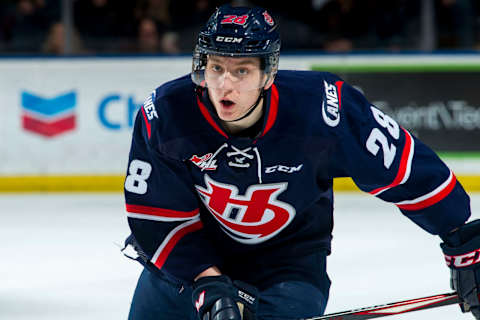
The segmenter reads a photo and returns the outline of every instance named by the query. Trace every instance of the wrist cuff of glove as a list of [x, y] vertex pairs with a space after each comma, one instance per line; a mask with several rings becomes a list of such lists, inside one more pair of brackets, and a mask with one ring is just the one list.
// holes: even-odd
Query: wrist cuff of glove
[[462, 245], [453, 247], [445, 243], [441, 243], [441, 247], [444, 254], [447, 266], [453, 269], [472, 269], [478, 267], [480, 262], [480, 236], [476, 236]]
[[202, 315], [211, 308], [214, 303], [218, 300], [225, 297], [233, 297], [234, 288], [232, 282], [228, 276], [224, 275], [218, 276], [208, 276], [200, 278], [194, 282], [193, 286], [192, 301], [197, 311]]
[[232, 281], [231, 280], [228, 276], [224, 275], [220, 275], [216, 276], [208, 276], [202, 277], [196, 280], [193, 284], [193, 288], [195, 289], [203, 285], [205, 285], [209, 283], [216, 282], [223, 283], [227, 285], [233, 285]]
[[[257, 288], [241, 281], [232, 281], [228, 276], [224, 275], [218, 276], [210, 276], [199, 278], [193, 285], [192, 301], [201, 318], [208, 313], [210, 317], [214, 315], [222, 313], [222, 317], [227, 314], [243, 314], [243, 319], [255, 319], [255, 313], [257, 309], [259, 292]], [[227, 319], [238, 319], [236, 317]]]

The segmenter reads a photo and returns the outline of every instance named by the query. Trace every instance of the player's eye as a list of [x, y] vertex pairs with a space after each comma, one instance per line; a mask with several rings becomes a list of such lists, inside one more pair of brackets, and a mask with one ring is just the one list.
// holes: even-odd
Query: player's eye
[[211, 70], [215, 72], [222, 72], [223, 70], [223, 69], [220, 65], [214, 64], [211, 66]]
[[247, 68], [240, 68], [238, 69], [237, 70], [237, 74], [243, 76], [247, 75], [249, 71]]

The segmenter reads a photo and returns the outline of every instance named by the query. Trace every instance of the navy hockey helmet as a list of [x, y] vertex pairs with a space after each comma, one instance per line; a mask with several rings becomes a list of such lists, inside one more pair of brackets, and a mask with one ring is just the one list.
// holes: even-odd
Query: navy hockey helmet
[[228, 57], [260, 57], [260, 66], [265, 75], [267, 76], [265, 82], [260, 83], [257, 88], [263, 87], [269, 80], [275, 76], [278, 68], [280, 48], [280, 37], [277, 28], [277, 24], [265, 9], [258, 7], [253, 8], [243, 7], [233, 7], [229, 5], [223, 5], [217, 9], [215, 13], [211, 16], [203, 29], [199, 33], [193, 56], [192, 71], [192, 78], [193, 82], [200, 86], [204, 87], [209, 86], [205, 78], [205, 69], [207, 65], [207, 59], [209, 55], [223, 56]]

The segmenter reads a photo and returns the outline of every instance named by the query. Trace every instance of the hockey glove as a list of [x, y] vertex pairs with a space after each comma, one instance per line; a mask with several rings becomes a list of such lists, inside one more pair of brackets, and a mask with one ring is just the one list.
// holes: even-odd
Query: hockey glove
[[462, 226], [456, 230], [441, 238], [445, 241], [441, 245], [447, 264], [451, 270], [451, 286], [458, 294], [462, 303], [460, 305], [463, 312], [472, 312], [476, 319], [480, 319], [480, 301], [479, 297], [480, 291], [480, 220], [476, 220]]
[[258, 303], [258, 291], [255, 287], [240, 281], [236, 281], [232, 282], [229, 277], [225, 275], [213, 276], [203, 277], [197, 280], [193, 286], [192, 301], [199, 315], [199, 319], [204, 320], [256, 320], [255, 315]]

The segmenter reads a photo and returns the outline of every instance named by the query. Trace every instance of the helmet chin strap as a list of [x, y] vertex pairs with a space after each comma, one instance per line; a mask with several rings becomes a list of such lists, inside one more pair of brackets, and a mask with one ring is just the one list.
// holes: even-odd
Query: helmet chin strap
[[265, 91], [263, 87], [262, 87], [261, 91], [255, 103], [248, 109], [247, 113], [242, 116], [241, 117], [234, 120], [223, 120], [221, 121], [226, 122], [230, 123], [239, 121], [246, 118], [250, 115], [252, 114], [259, 104], [261, 100], [265, 95]]

